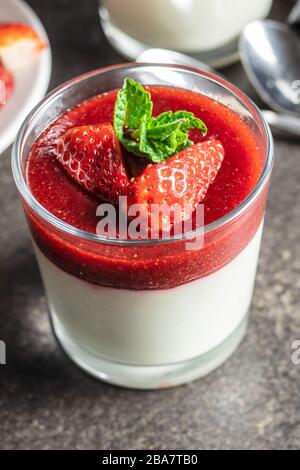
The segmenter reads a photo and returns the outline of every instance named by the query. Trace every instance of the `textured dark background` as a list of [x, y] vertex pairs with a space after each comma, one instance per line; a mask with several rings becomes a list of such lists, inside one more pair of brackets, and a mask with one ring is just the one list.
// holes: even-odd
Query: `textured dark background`
[[[268, 207], [265, 230], [252, 310], [252, 319], [246, 339], [231, 359], [221, 368], [206, 378], [185, 386], [165, 391], [140, 392], [121, 389], [98, 382], [81, 371], [68, 360], [57, 345], [50, 330], [44, 293], [10, 170], [9, 151], [0, 156], [0, 338], [7, 343], [7, 366], [0, 366], [0, 447], [6, 449], [45, 449], [49, 448], [110, 449], [140, 448], [151, 449], [300, 448], [300, 366], [296, 367], [291, 364], [291, 343], [300, 337], [300, 242], [300, 171], [299, 146], [295, 143], [276, 140], [276, 161]], [[78, 74], [94, 68], [122, 61], [120, 57], [107, 43], [99, 26], [96, 0], [29, 0], [48, 30], [53, 52], [53, 71], [51, 88]], [[239, 64], [224, 71], [227, 76], [255, 97]], [[287, 0], [276, 0], [276, 16], [285, 18], [290, 4]]]

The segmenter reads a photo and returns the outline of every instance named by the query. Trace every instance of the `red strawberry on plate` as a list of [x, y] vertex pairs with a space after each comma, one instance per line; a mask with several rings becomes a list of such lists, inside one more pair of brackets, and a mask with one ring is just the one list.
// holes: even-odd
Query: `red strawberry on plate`
[[31, 58], [32, 59], [42, 50], [48, 46], [31, 27], [27, 25], [18, 23], [5, 23], [0, 25], [0, 60], [5, 67], [9, 70], [14, 71], [20, 67], [27, 65]]
[[[224, 158], [224, 149], [220, 141], [212, 138], [201, 143], [195, 144], [176, 154], [163, 163], [155, 164], [149, 164], [139, 177], [133, 178], [128, 188], [128, 205], [137, 204], [141, 204], [147, 207], [148, 215], [150, 212], [152, 204], [165, 204], [169, 207], [177, 205], [180, 209], [180, 217], [181, 221], [188, 220], [196, 207], [205, 197], [208, 189], [214, 180], [220, 168]], [[172, 220], [168, 222], [164, 221], [163, 229], [168, 230], [172, 224]]]
[[9, 71], [5, 70], [0, 64], [0, 108], [4, 105], [5, 105], [8, 100], [10, 97], [13, 91], [14, 85], [14, 81], [13, 77]]
[[60, 162], [69, 174], [84, 188], [102, 200], [116, 204], [118, 203], [118, 197], [126, 193], [126, 189], [129, 182], [126, 173], [120, 145], [112, 125], [108, 122], [103, 124], [83, 126], [72, 128], [59, 138], [57, 149], [57, 155]]

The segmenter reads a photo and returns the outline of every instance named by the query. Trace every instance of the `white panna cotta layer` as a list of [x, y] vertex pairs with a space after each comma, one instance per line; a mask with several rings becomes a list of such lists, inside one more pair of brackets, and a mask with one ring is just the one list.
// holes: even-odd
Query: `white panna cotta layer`
[[65, 272], [50, 261], [35, 244], [35, 249], [48, 298], [51, 313], [71, 341], [91, 354], [108, 360], [126, 364], [148, 366], [171, 364], [195, 358], [215, 348], [232, 334], [246, 316], [251, 302], [262, 233], [262, 223], [254, 237], [241, 253], [228, 264], [211, 275], [171, 289], [137, 291], [104, 287], [86, 282]]

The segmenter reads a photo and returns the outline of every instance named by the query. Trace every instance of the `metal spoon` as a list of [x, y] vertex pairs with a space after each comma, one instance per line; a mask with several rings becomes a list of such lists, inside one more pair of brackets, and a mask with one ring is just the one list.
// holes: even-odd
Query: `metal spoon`
[[292, 25], [298, 25], [300, 22], [300, 0], [298, 0], [296, 4], [293, 8], [288, 18], [288, 24]]
[[136, 62], [156, 63], [161, 64], [170, 64], [190, 66], [204, 71], [220, 75], [217, 71], [210, 66], [190, 56], [172, 50], [157, 48], [151, 48], [146, 50], [145, 50], [137, 57]]
[[295, 116], [300, 117], [300, 39], [287, 25], [271, 20], [265, 20], [263, 21], [255, 21], [246, 26], [240, 38], [240, 53], [242, 62], [249, 78], [255, 88], [263, 100], [273, 109], [282, 113], [287, 113]]
[[[218, 75], [221, 75], [211, 67], [187, 55], [176, 52], [171, 50], [155, 48], [151, 48], [142, 52], [137, 58], [137, 62], [164, 63], [184, 65], [189, 66]], [[300, 119], [293, 116], [279, 114], [272, 111], [266, 110], [262, 112], [267, 122], [268, 122], [274, 133], [282, 135], [288, 135], [291, 137], [300, 137]], [[298, 76], [300, 80], [300, 71]]]

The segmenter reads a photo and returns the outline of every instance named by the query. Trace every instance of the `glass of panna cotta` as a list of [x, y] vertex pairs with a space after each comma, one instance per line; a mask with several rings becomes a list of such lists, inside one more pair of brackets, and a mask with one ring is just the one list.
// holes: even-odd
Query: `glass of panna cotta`
[[[34, 247], [47, 295], [51, 320], [56, 337], [66, 353], [75, 363], [97, 378], [122, 386], [145, 389], [170, 387], [191, 381], [207, 374], [222, 364], [235, 351], [246, 332], [260, 247], [268, 188], [273, 162], [273, 142], [269, 128], [256, 106], [238, 89], [222, 78], [185, 67], [161, 65], [125, 64], [95, 71], [76, 78], [55, 90], [35, 109], [23, 124], [13, 148], [12, 163], [14, 175], [32, 237]], [[123, 239], [97, 233], [99, 199], [87, 191], [67, 174], [57, 158], [57, 141], [69, 130], [79, 126], [112, 122], [117, 93], [127, 76], [146, 86], [153, 102], [153, 114], [185, 109], [204, 121], [208, 131], [205, 138], [196, 129], [190, 132], [195, 144], [211, 137], [219, 139], [225, 151], [223, 163], [203, 200], [204, 222], [201, 245], [188, 249], [186, 241], [194, 238], [198, 229], [179, 237], [161, 237], [157, 239]]]
[[[190, 53], [198, 53], [215, 65], [225, 63], [227, 59], [225, 55], [233, 54], [236, 49], [236, 40], [242, 30], [249, 22], [265, 17], [269, 13], [273, 0], [254, 0], [248, 1], [232, 0], [101, 0], [99, 10], [101, 22], [105, 33], [112, 44], [127, 58], [134, 59], [145, 49], [151, 47], [157, 47], [177, 50]], [[235, 41], [235, 46], [229, 47], [226, 46]]]

